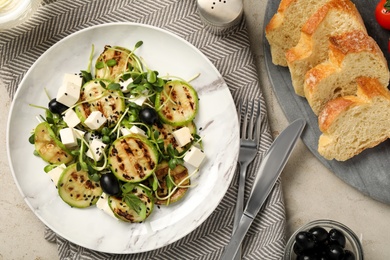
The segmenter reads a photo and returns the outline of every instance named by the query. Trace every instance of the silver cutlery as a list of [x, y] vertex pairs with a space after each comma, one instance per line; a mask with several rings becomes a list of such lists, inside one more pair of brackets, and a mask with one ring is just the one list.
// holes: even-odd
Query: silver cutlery
[[238, 227], [233, 232], [232, 238], [226, 247], [221, 258], [223, 260], [233, 260], [249, 228], [275, 184], [290, 156], [303, 130], [306, 123], [304, 119], [297, 119], [284, 130], [280, 134], [275, 140], [264, 157], [257, 172], [249, 198], [243, 214], [241, 216]]
[[[254, 159], [257, 153], [259, 144], [261, 123], [261, 104], [260, 99], [257, 103], [257, 113], [254, 108], [256, 106], [254, 101], [251, 102], [251, 106], [248, 101], [243, 109], [243, 103], [241, 100], [238, 108], [239, 122], [241, 122], [241, 112], [244, 108], [244, 113], [240, 136], [240, 147], [239, 156], [238, 160], [240, 169], [239, 172], [239, 180], [235, 212], [234, 219], [233, 232], [237, 227], [243, 211], [244, 205], [244, 199], [246, 176], [246, 172], [249, 165]], [[235, 260], [241, 259], [241, 249], [239, 248], [235, 258]]]

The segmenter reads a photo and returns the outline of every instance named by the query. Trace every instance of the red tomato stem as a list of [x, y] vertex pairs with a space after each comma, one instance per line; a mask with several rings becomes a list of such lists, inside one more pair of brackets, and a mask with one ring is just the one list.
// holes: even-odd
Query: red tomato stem
[[386, 0], [383, 7], [384, 7], [384, 10], [385, 8], [388, 13], [390, 10], [390, 0]]

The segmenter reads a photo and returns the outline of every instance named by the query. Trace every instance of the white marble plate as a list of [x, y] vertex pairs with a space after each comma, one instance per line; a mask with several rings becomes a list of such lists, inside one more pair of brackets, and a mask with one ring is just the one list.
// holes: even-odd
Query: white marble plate
[[[198, 227], [216, 208], [225, 194], [233, 176], [237, 160], [239, 144], [239, 130], [234, 102], [226, 84], [215, 67], [200, 51], [186, 41], [171, 33], [158, 28], [140, 24], [128, 23], [115, 23], [91, 27], [73, 34], [54, 45], [39, 58], [26, 74], [17, 91], [10, 112], [7, 131], [7, 145], [9, 160], [16, 184], [25, 200], [37, 217], [58, 234], [74, 243], [90, 249], [113, 253], [134, 253], [148, 251], [165, 246], [183, 237]], [[46, 107], [49, 100], [44, 91], [46, 87], [51, 97], [55, 95], [65, 73], [76, 73], [87, 68], [92, 43], [98, 55], [106, 44], [124, 46], [131, 49], [138, 40], [144, 41], [143, 45], [136, 53], [144, 59], [150, 68], [159, 71], [161, 75], [169, 74], [189, 79], [200, 72], [200, 76], [191, 83], [197, 89], [200, 100], [200, 111], [195, 121], [203, 138], [206, 159], [201, 167], [200, 174], [192, 180], [198, 185], [190, 189], [183, 200], [168, 207], [155, 208], [153, 214], [142, 224], [131, 224], [117, 221], [95, 207], [84, 209], [71, 208], [60, 199], [55, 187], [43, 170], [45, 163], [39, 158], [33, 155], [34, 147], [28, 141], [31, 131], [37, 124], [36, 115], [43, 114], [41, 110], [30, 107], [30, 103]]]

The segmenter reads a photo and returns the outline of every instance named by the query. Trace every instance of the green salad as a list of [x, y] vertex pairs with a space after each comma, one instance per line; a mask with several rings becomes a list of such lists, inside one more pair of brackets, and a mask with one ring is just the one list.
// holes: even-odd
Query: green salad
[[142, 59], [134, 53], [143, 45], [141, 40], [131, 50], [123, 47], [106, 45], [98, 58], [94, 61], [94, 45], [92, 49], [87, 69], [75, 74], [66, 74], [55, 98], [51, 98], [48, 92], [48, 106], [44, 107], [30, 104], [34, 107], [44, 109], [45, 114], [39, 116], [39, 122], [28, 141], [35, 147], [34, 154], [48, 163], [44, 170], [54, 182], [63, 201], [75, 208], [86, 208], [94, 205], [116, 218], [128, 222], [143, 222], [153, 211], [154, 205], [168, 205], [180, 200], [191, 186], [191, 176], [197, 173], [201, 164], [205, 157], [200, 136], [198, 134], [194, 119], [198, 112], [199, 105], [197, 92], [189, 82], [178, 77], [159, 75], [158, 71], [150, 69]]

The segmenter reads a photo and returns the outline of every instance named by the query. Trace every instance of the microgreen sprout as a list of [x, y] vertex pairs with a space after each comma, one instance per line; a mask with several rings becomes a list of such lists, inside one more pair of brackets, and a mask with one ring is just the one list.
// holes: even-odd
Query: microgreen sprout
[[[173, 131], [182, 127], [175, 124], [168, 124], [161, 115], [163, 105], [181, 106], [181, 100], [174, 97], [174, 87], [164, 90], [168, 82], [175, 80], [187, 83], [197, 78], [199, 74], [186, 81], [179, 77], [170, 75], [160, 76], [159, 72], [148, 66], [144, 60], [134, 53], [144, 42], [138, 41], [131, 50], [120, 47], [114, 47], [106, 46], [103, 53], [98, 57], [94, 65], [92, 61], [96, 48], [92, 45], [87, 68], [79, 73], [82, 78], [81, 94], [79, 100], [72, 105], [59, 110], [37, 105], [29, 105], [46, 111], [37, 119], [48, 123], [55, 136], [53, 143], [62, 141], [59, 134], [60, 130], [69, 126], [64, 120], [65, 113], [73, 110], [81, 121], [76, 125], [68, 128], [74, 128], [77, 142], [74, 146], [60, 146], [71, 158], [65, 163], [67, 167], [75, 163], [77, 171], [86, 171], [90, 180], [96, 182], [103, 182], [102, 175], [111, 171], [117, 181], [121, 191], [115, 194], [118, 198], [122, 198], [123, 204], [132, 209], [131, 214], [138, 214], [137, 219], [144, 219], [150, 211], [147, 201], [163, 200], [167, 206], [176, 198], [172, 196], [180, 189], [186, 189], [193, 186], [190, 182], [191, 177], [199, 171], [199, 168], [189, 175], [185, 166], [184, 157], [192, 145], [202, 146], [202, 138], [193, 132], [191, 142], [180, 148], [173, 136]], [[140, 167], [136, 171], [149, 170], [148, 175], [136, 184], [127, 180], [141, 179], [139, 173], [129, 173], [124, 180], [117, 173], [119, 169], [126, 167], [122, 162], [129, 163], [133, 154], [142, 155], [142, 153], [153, 154], [152, 160], [156, 167], [162, 163], [167, 164], [165, 176], [161, 178], [156, 168]], [[121, 131], [124, 127], [129, 129], [134, 126], [141, 128], [147, 136], [136, 140], [136, 144], [126, 143], [127, 137], [122, 137], [125, 133]], [[91, 129], [85, 121], [93, 111], [99, 111], [108, 119], [103, 125]], [[98, 147], [96, 151], [91, 151], [92, 142], [95, 138], [105, 144]], [[179, 179], [175, 175], [177, 167], [186, 169], [185, 175]], [[38, 135], [33, 131], [28, 139], [31, 144], [35, 144]], [[54, 164], [48, 164], [43, 171], [48, 172], [59, 166]], [[144, 111], [152, 111], [152, 120], [148, 121]], [[151, 148], [147, 153], [143, 150], [147, 146], [142, 147], [141, 142]], [[138, 102], [140, 97], [146, 98], [142, 104]], [[51, 100], [49, 93], [45, 88], [46, 96]], [[139, 163], [143, 158], [134, 157]], [[91, 68], [95, 70], [96, 76], [91, 72]], [[124, 145], [122, 150], [117, 144]], [[35, 150], [33, 154], [40, 155]]]
[[[191, 186], [182, 186], [182, 184], [186, 182], [194, 175], [199, 172], [199, 170], [198, 168], [193, 171], [195, 172], [193, 172], [184, 178], [177, 184], [175, 184], [175, 182], [171, 180], [169, 185], [173, 185], [173, 186], [169, 193], [164, 197], [159, 197], [159, 196], [156, 190], [155, 193], [154, 193], [157, 199], [162, 201], [167, 200], [180, 188], [187, 188]], [[168, 183], [167, 184], [168, 186]], [[169, 202], [168, 203], [169, 205]]]

